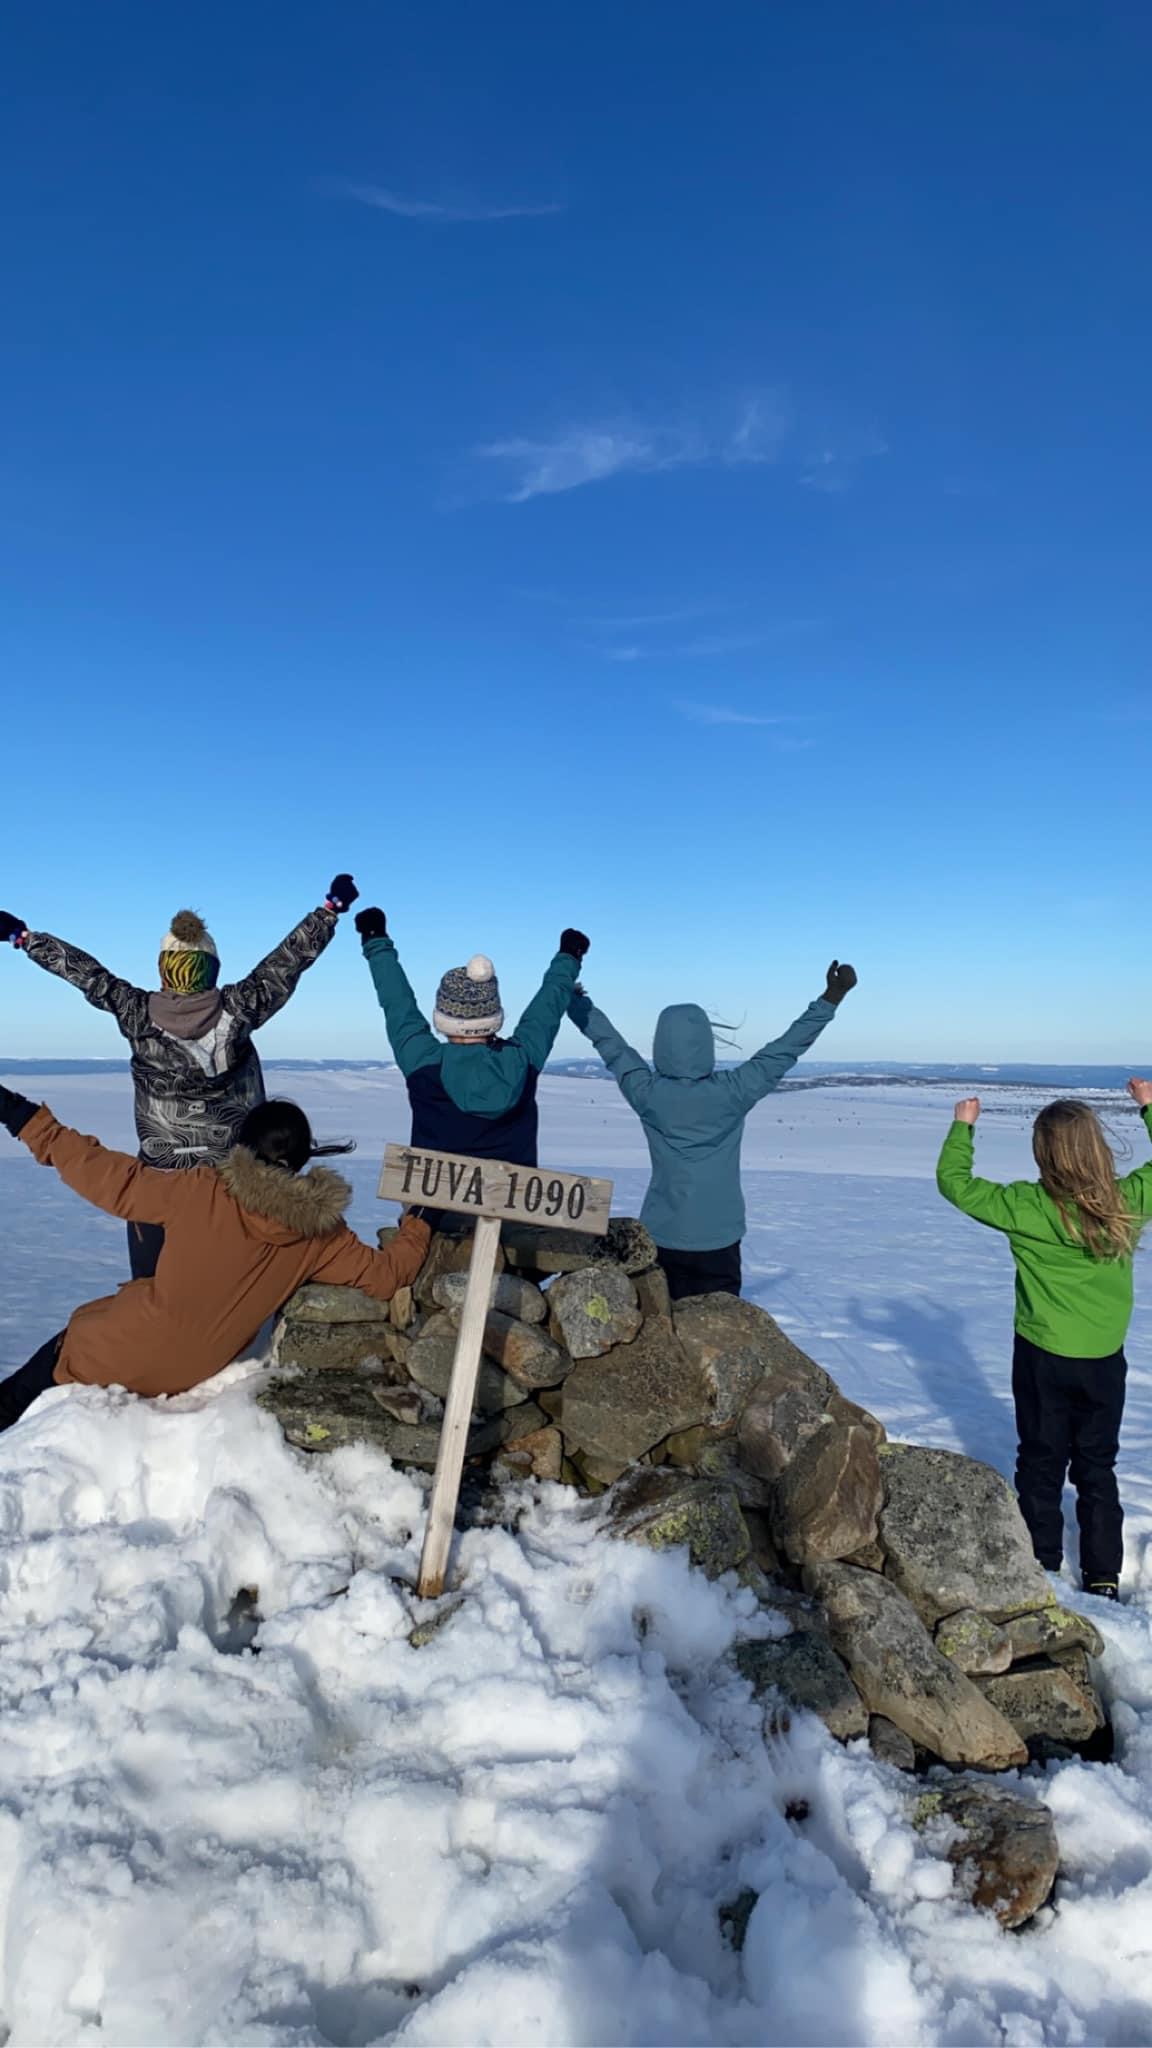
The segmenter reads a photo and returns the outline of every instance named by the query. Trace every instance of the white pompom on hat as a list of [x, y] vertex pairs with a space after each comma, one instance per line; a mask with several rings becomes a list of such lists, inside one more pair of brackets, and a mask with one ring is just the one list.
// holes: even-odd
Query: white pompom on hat
[[463, 967], [454, 968], [445, 973], [439, 985], [433, 1019], [434, 1028], [446, 1037], [485, 1039], [499, 1033], [504, 1021], [498, 982], [492, 961], [485, 955], [477, 954]]
[[160, 953], [200, 952], [219, 957], [216, 943], [198, 914], [190, 910], [181, 910], [174, 917], [170, 928], [161, 943]]

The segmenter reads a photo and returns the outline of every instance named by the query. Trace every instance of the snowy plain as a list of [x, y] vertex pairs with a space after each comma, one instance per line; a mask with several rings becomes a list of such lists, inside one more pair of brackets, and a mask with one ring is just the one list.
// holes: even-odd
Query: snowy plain
[[[290, 1450], [251, 1399], [258, 1361], [174, 1402], [147, 1404], [97, 1389], [55, 1391], [0, 1441], [0, 2012], [14, 2048], [51, 2044], [557, 2044], [1003, 2044], [1152, 2043], [1152, 1266], [1140, 1255], [1121, 1473], [1127, 1512], [1126, 1607], [1091, 1610], [1108, 1643], [1102, 1670], [1118, 1737], [1115, 1763], [1055, 1765], [1016, 1781], [1054, 1809], [1064, 1858], [1056, 1899], [1023, 1934], [1007, 1935], [957, 1898], [941, 1847], [912, 1828], [910, 1784], [802, 1716], [767, 1740], [760, 1710], [724, 1658], [734, 1639], [776, 1627], [736, 1584], [707, 1585], [678, 1559], [608, 1542], [566, 1489], [522, 1488], [518, 1527], [469, 1532], [457, 1556], [465, 1598], [423, 1648], [410, 1646], [423, 1493], [367, 1448], [311, 1459]], [[746, 1290], [898, 1436], [957, 1448], [1011, 1472], [1011, 1263], [1003, 1242], [944, 1206], [931, 1179], [952, 1101], [941, 1087], [844, 1084], [783, 1090], [753, 1113], [746, 1143]], [[77, 1304], [124, 1278], [123, 1227], [84, 1207], [12, 1145], [0, 1157], [6, 1283], [0, 1307], [0, 1373], [19, 1365]], [[618, 1211], [636, 1213], [646, 1178], [640, 1132], [609, 1082], [547, 1077], [542, 1088], [542, 1159], [612, 1175]], [[408, 1128], [395, 1073], [276, 1073], [325, 1136], [356, 1135], [354, 1223], [368, 1236], [387, 1213], [373, 1196], [383, 1142]], [[65, 1120], [132, 1147], [128, 1077], [83, 1074], [38, 1083]], [[1040, 1098], [994, 1086], [977, 1137], [980, 1169], [1002, 1179], [1029, 1173], [1028, 1126]], [[717, 1911], [746, 1887], [759, 1894], [741, 1956], [726, 1943]], [[257, 1587], [262, 1624], [247, 1648], [228, 1616], [240, 1587]], [[1101, 1102], [1117, 1135], [1143, 1157], [1143, 1128], [1118, 1095]], [[1062, 1595], [1076, 1603], [1072, 1525]]]

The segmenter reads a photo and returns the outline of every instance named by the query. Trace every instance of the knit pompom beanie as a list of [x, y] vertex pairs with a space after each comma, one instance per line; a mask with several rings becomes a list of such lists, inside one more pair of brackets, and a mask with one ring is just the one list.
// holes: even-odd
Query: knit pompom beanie
[[215, 941], [198, 914], [190, 910], [180, 910], [172, 920], [171, 926], [161, 943], [159, 963], [162, 986], [173, 993], [185, 994], [200, 993], [215, 986], [219, 970], [218, 950]]
[[504, 1021], [498, 982], [491, 959], [478, 954], [463, 967], [451, 969], [443, 977], [439, 985], [433, 1021], [436, 1030], [446, 1037], [485, 1039], [499, 1033]]

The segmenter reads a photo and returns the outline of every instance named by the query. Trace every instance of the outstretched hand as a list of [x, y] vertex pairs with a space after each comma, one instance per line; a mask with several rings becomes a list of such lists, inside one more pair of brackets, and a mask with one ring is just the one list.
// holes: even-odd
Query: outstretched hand
[[962, 1100], [956, 1103], [954, 1111], [954, 1117], [956, 1121], [974, 1125], [981, 1112], [981, 1103], [979, 1097], [973, 1096]]
[[378, 907], [370, 907], [358, 913], [355, 919], [355, 927], [362, 940], [387, 936], [387, 926], [385, 914]]
[[827, 984], [824, 994], [824, 999], [836, 1007], [857, 984], [858, 978], [856, 971], [850, 964], [832, 960], [827, 972]]
[[1139, 1107], [1143, 1108], [1152, 1105], [1152, 1083], [1145, 1079], [1134, 1077], [1127, 1084], [1128, 1092]]
[[0, 912], [0, 943], [7, 942], [18, 946], [27, 928], [23, 920], [17, 918], [6, 912]]
[[576, 928], [566, 928], [561, 935], [558, 951], [575, 959], [578, 963], [582, 963], [591, 943], [588, 937]]
[[351, 875], [347, 873], [341, 873], [334, 877], [328, 892], [327, 901], [330, 908], [338, 914], [345, 913], [360, 894]]

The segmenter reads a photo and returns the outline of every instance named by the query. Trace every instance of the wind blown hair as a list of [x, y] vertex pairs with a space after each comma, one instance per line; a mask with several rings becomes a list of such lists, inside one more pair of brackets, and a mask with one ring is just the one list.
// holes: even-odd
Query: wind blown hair
[[1142, 1225], [1126, 1205], [1117, 1179], [1115, 1159], [1096, 1114], [1083, 1101], [1060, 1099], [1047, 1106], [1034, 1121], [1033, 1150], [1042, 1185], [1053, 1200], [1070, 1237], [1082, 1244], [1093, 1258], [1103, 1261], [1116, 1261], [1133, 1256]]
[[238, 1133], [238, 1143], [250, 1151], [264, 1164], [273, 1166], [292, 1174], [298, 1173], [309, 1159], [345, 1154], [355, 1150], [355, 1140], [324, 1143], [316, 1143], [306, 1115], [297, 1104], [285, 1099], [271, 1099], [254, 1107], [247, 1115]]

